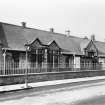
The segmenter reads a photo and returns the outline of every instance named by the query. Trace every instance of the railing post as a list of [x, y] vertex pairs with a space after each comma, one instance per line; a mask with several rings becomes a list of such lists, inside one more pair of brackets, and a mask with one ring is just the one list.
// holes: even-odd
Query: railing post
[[69, 56], [69, 66], [68, 64], [69, 68], [70, 69], [71, 64], [71, 60]]
[[48, 66], [47, 68], [48, 64], [47, 65], [48, 61], [48, 59], [47, 61], [48, 57], [48, 52], [46, 48], [45, 50], [45, 63], [46, 71], [48, 71]]
[[3, 74], [5, 75], [6, 63], [6, 49], [3, 54], [4, 60], [4, 64], [3, 62], [4, 66], [3, 69], [4, 67], [3, 72], [4, 70]]
[[76, 65], [75, 64], [76, 64], [75, 59], [75, 53], [73, 53], [74, 58], [74, 71], [76, 69]]
[[26, 64], [25, 77], [25, 83], [27, 89], [28, 87], [28, 54], [29, 46], [28, 41], [26, 45], [25, 43], [26, 53]]
[[58, 51], [58, 72], [60, 68], [60, 53]]
[[28, 87], [28, 77], [27, 79], [28, 74], [27, 69], [28, 69], [27, 62], [27, 48], [26, 50], [26, 65], [25, 76], [26, 76], [25, 80], [26, 88]]
[[53, 70], [55, 67], [55, 62], [54, 51], [53, 52]]
[[36, 49], [36, 68], [38, 68], [38, 49]]

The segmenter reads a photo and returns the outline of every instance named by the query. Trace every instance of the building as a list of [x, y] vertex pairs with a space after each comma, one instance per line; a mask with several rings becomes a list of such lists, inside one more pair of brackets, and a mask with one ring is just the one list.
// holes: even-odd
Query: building
[[57, 33], [55, 33], [53, 28], [50, 29], [50, 31], [45, 31], [37, 29], [29, 28], [27, 27], [25, 22], [22, 22], [22, 26], [19, 26], [11, 24], [0, 22], [0, 69], [3, 70], [2, 72], [6, 70], [10, 71], [11, 70], [21, 70], [26, 68], [30, 69], [30, 72], [40, 72], [54, 72], [66, 70], [77, 70], [75, 71], [82, 70], [96, 70], [96, 69], [100, 70], [105, 69], [105, 42], [96, 41], [95, 39], [95, 35], [92, 35], [90, 40], [86, 36], [85, 38], [81, 38], [73, 36], [68, 36], [63, 34]]

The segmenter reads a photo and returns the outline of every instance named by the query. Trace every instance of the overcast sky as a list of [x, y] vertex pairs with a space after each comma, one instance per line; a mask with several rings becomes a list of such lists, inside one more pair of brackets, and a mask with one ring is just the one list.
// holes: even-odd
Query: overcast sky
[[30, 27], [45, 30], [49, 30], [50, 27], [52, 27], [56, 30], [54, 31], [60, 33], [65, 33], [65, 30], [70, 29], [71, 33], [71, 35], [82, 37], [87, 36], [90, 38], [91, 34], [95, 34], [97, 40], [105, 41], [105, 0], [0, 0], [0, 21], [3, 22], [10, 23], [14, 24], [21, 25], [22, 20], [23, 21], [27, 22], [27, 26]]

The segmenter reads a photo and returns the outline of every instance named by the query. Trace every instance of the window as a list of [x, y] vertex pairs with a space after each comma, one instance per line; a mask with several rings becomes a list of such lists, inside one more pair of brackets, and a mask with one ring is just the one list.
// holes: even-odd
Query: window
[[88, 52], [88, 56], [90, 57], [94, 57], [94, 52], [92, 51], [90, 52]]
[[50, 67], [58, 67], [59, 59], [59, 51], [55, 50], [50, 50], [49, 48], [48, 53], [48, 62]]
[[21, 55], [17, 52], [13, 52], [12, 55], [15, 66], [15, 67], [19, 67], [19, 55]]

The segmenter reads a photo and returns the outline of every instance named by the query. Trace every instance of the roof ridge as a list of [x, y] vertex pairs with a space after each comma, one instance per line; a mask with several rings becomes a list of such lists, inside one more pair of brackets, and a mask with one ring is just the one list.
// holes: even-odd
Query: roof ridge
[[[62, 36], [61, 35], [65, 37], [72, 38], [76, 38], [83, 39], [85, 38], [74, 36], [73, 35], [67, 36], [66, 34], [55, 32], [51, 32], [46, 30], [40, 29], [29, 27], [25, 27], [25, 29], [30, 29], [37, 30], [45, 32], [52, 34], [58, 35]], [[19, 25], [8, 23], [4, 22], [0, 22], [2, 24], [11, 25], [12, 26], [21, 27], [23, 26]]]
[[105, 45], [105, 42], [101, 41], [92, 41], [95, 42], [104, 43]]
[[[25, 29], [29, 29], [41, 31], [45, 32], [50, 33], [50, 35], [54, 34], [58, 36], [58, 35], [61, 36], [65, 37], [66, 38], [74, 38], [83, 39], [84, 41], [84, 38], [72, 35], [68, 36], [66, 34], [55, 32], [51, 32], [46, 30], [40, 29], [29, 27], [25, 27]], [[9, 23], [4, 22], [0, 22], [2, 24], [4, 24], [12, 26], [21, 27], [19, 28], [23, 27], [20, 25]], [[97, 42], [105, 44], [105, 42], [100, 41], [96, 40], [93, 42]], [[88, 39], [86, 40], [90, 40], [92, 39]]]
[[0, 22], [2, 24], [4, 24], [14, 26], [21, 27], [21, 26], [14, 24], [4, 22]]
[[[53, 34], [60, 34], [66, 36], [66, 35], [62, 33], [52, 32], [46, 30], [33, 28], [31, 27], [25, 27], [25, 29], [30, 29], [42, 31], [47, 32]], [[22, 27], [21, 25], [12, 24], [12, 23], [0, 22], [1, 24], [12, 25], [10, 26]]]

